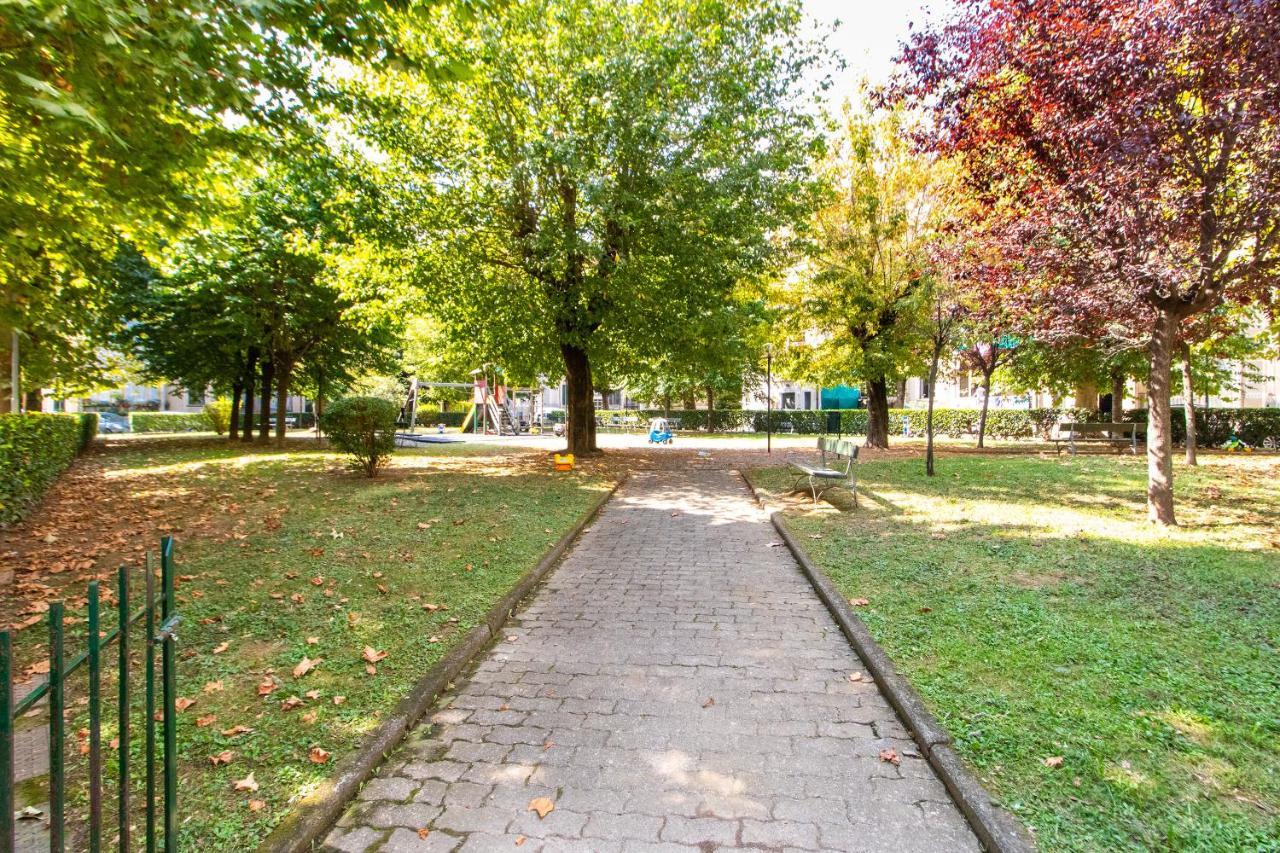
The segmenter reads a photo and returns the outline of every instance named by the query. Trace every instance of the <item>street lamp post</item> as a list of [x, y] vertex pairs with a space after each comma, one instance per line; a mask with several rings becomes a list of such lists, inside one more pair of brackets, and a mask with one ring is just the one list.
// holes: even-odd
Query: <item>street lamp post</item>
[[771, 454], [772, 418], [771, 368], [772, 366], [772, 356], [773, 346], [770, 344], [766, 346], [767, 369], [766, 373], [767, 379], [767, 417], [766, 421], [767, 435], [767, 453]]

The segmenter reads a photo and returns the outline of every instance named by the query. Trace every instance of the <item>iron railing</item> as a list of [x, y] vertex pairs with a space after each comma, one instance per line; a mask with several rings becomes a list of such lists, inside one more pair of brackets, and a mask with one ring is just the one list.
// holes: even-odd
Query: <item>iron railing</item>
[[[102, 753], [102, 680], [104, 652], [117, 643], [117, 717], [118, 757], [115, 783], [118, 842], [120, 851], [132, 850], [131, 818], [135, 817], [130, 760], [131, 715], [130, 668], [130, 628], [141, 621], [144, 626], [145, 693], [142, 720], [145, 726], [145, 850], [154, 853], [159, 844], [166, 853], [177, 850], [177, 792], [175, 630], [179, 622], [174, 599], [173, 539], [165, 535], [160, 544], [160, 595], [156, 595], [153, 562], [149, 553], [145, 563], [145, 598], [140, 608], [131, 615], [129, 573], [124, 566], [117, 571], [117, 626], [104, 636], [100, 629], [101, 611], [99, 581], [88, 584], [87, 649], [67, 663], [65, 659], [64, 604], [60, 601], [49, 604], [49, 677], [20, 700], [14, 702], [13, 681], [15, 671], [12, 632], [0, 632], [0, 760], [0, 852], [15, 849], [15, 721], [45, 698], [48, 704], [49, 790], [49, 850], [60, 853], [67, 848], [67, 771], [65, 760], [67, 679], [87, 664], [88, 694], [87, 790], [88, 805], [83, 846], [92, 853], [102, 850], [104, 783]], [[156, 722], [162, 725], [162, 825], [158, 825]], [[160, 646], [160, 713], [156, 707], [156, 646]]]

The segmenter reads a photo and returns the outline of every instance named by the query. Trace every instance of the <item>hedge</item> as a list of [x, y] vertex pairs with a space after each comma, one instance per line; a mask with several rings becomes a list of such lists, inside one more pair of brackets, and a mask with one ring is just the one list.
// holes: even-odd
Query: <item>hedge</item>
[[79, 449], [82, 453], [97, 436], [99, 424], [99, 415], [95, 412], [84, 412], [78, 414], [79, 424]]
[[156, 412], [133, 412], [129, 417], [131, 431], [135, 433], [163, 433], [201, 431], [213, 431], [213, 424], [208, 415], [202, 411], [190, 413]]
[[[1197, 443], [1202, 446], [1213, 446], [1220, 445], [1233, 435], [1250, 444], [1260, 445], [1265, 437], [1280, 436], [1280, 407], [1260, 408], [1196, 408]], [[1172, 420], [1172, 440], [1176, 443], [1184, 443], [1186, 436], [1184, 409], [1181, 405], [1171, 408]], [[1146, 424], [1148, 420], [1148, 412], [1145, 408], [1125, 412], [1125, 420]]]
[[7, 524], [19, 519], [37, 502], [44, 492], [71, 463], [82, 448], [87, 445], [86, 432], [90, 423], [96, 428], [96, 415], [80, 416], [57, 414], [0, 414], [0, 523]]
[[[704, 430], [709, 419], [715, 431], [766, 431], [771, 416], [774, 432], [792, 432], [800, 434], [821, 434], [828, 431], [829, 415], [839, 415], [839, 433], [853, 435], [866, 435], [868, 413], [867, 409], [821, 410], [774, 410], [771, 415], [767, 411], [726, 409], [709, 412], [705, 410], [671, 410], [668, 417], [679, 420], [680, 430]], [[1060, 409], [993, 409], [988, 411], [987, 436], [999, 439], [1047, 437], [1058, 422], [1096, 420], [1098, 416], [1092, 410], [1064, 408]], [[953, 437], [976, 436], [980, 410], [939, 408], [934, 411], [935, 434]], [[890, 409], [890, 435], [902, 435], [905, 418], [913, 435], [924, 435], [927, 423], [927, 409]], [[665, 416], [662, 410], [645, 409], [620, 411], [600, 410], [595, 414], [606, 423], [614, 416], [635, 418], [643, 425], [651, 418]]]
[[419, 426], [433, 427], [442, 423], [447, 427], [461, 427], [468, 413], [467, 411], [451, 411], [443, 412], [432, 409], [419, 409], [416, 414], [416, 421]]

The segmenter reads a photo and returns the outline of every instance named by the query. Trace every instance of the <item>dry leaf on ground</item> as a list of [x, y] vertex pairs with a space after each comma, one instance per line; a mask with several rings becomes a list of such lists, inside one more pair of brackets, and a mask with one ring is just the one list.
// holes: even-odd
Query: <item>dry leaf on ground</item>
[[530, 800], [527, 810], [536, 812], [541, 820], [549, 813], [555, 809], [555, 805], [553, 801], [546, 797], [540, 797]]
[[254, 777], [254, 773], [250, 772], [245, 778], [233, 781], [233, 790], [238, 791], [245, 791], [254, 792], [258, 790], [259, 786]]

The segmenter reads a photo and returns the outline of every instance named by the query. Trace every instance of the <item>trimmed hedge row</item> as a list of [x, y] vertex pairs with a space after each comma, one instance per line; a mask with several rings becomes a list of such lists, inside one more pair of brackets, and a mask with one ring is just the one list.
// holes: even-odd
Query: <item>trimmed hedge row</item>
[[161, 433], [203, 431], [213, 431], [215, 425], [204, 411], [189, 413], [159, 412], [132, 412], [129, 417], [131, 431], [135, 433]]
[[[771, 415], [767, 411], [726, 409], [709, 412], [705, 410], [671, 410], [668, 417], [679, 420], [681, 430], [705, 430], [709, 420], [714, 431], [766, 431], [771, 416], [773, 431], [806, 434], [822, 434], [830, 431], [830, 416], [839, 416], [839, 433], [853, 435], [866, 435], [868, 411], [864, 409], [824, 410], [774, 410]], [[1058, 422], [1096, 420], [1098, 416], [1093, 410], [1065, 408], [1051, 409], [993, 409], [988, 412], [987, 436], [999, 439], [1047, 437]], [[934, 411], [935, 434], [953, 437], [976, 435], [980, 410], [940, 408]], [[926, 431], [927, 409], [891, 409], [890, 414], [890, 435], [904, 434], [904, 420], [913, 435], [922, 435]], [[637, 418], [643, 425], [651, 418], [664, 416], [663, 411], [647, 409], [622, 411], [603, 410], [596, 413], [606, 424], [613, 416]]]
[[[1280, 407], [1262, 408], [1196, 408], [1197, 442], [1202, 446], [1220, 445], [1228, 440], [1233, 434], [1249, 444], [1260, 445], [1265, 437], [1280, 436]], [[1172, 440], [1176, 443], [1184, 443], [1186, 436], [1184, 407], [1176, 406], [1171, 408], [1172, 420]], [[1126, 411], [1126, 420], [1145, 424], [1148, 420], [1148, 412], [1145, 408]]]
[[416, 421], [419, 426], [433, 427], [441, 423], [448, 427], [460, 427], [467, 416], [467, 411], [454, 411], [442, 412], [430, 409], [419, 409], [416, 414]]
[[37, 502], [44, 492], [71, 463], [79, 452], [88, 445], [96, 431], [96, 415], [89, 413], [82, 415], [50, 414], [0, 414], [0, 524], [7, 524], [19, 519]]

